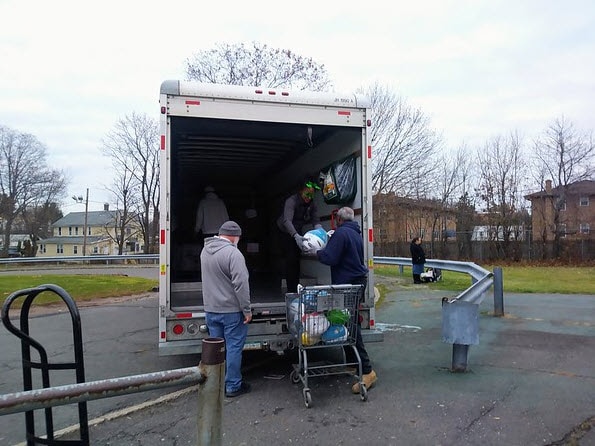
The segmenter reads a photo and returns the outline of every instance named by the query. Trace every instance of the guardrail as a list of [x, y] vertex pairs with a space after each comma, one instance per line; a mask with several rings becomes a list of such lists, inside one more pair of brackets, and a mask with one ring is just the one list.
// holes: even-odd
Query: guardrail
[[159, 261], [159, 254], [124, 254], [122, 255], [98, 255], [76, 256], [32, 257], [0, 258], [0, 265], [22, 264], [35, 263], [52, 263], [56, 264], [77, 263], [89, 264], [96, 263], [114, 264], [123, 263], [134, 261], [138, 263], [155, 264]]
[[[496, 269], [493, 273], [472, 262], [465, 262], [434, 259], [428, 259], [425, 264], [426, 267], [435, 268], [469, 274], [472, 280], [472, 285], [467, 289], [462, 292], [454, 299], [462, 301], [477, 303], [481, 303], [486, 292], [492, 285], [496, 285], [494, 280], [501, 280], [501, 274], [497, 274]], [[403, 274], [405, 265], [411, 267], [411, 258], [403, 257], [374, 257], [374, 264], [383, 264], [399, 266], [400, 273]], [[494, 287], [494, 301], [502, 300], [502, 287]], [[495, 307], [501, 308], [501, 305], [495, 303]]]
[[[471, 286], [453, 298], [442, 298], [442, 305], [443, 318], [442, 323], [442, 341], [453, 344], [452, 363], [451, 370], [457, 372], [465, 372], [467, 367], [469, 346], [479, 344], [478, 325], [478, 307], [488, 290], [493, 286], [494, 292], [494, 316], [503, 316], [503, 288], [502, 283], [503, 279], [501, 267], [494, 268], [493, 273], [471, 262], [466, 262], [432, 259], [426, 261], [425, 266], [469, 274], [472, 280]], [[402, 275], [405, 266], [411, 266], [411, 259], [404, 257], [374, 257], [374, 263], [400, 266], [398, 267]]]

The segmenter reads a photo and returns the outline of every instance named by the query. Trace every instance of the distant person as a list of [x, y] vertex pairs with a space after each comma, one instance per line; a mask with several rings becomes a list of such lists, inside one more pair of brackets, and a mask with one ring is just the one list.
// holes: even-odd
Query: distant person
[[195, 233], [202, 232], [203, 238], [211, 237], [217, 234], [220, 227], [223, 223], [229, 220], [228, 212], [224, 201], [215, 193], [215, 189], [211, 186], [207, 186], [204, 190], [205, 194], [204, 198], [199, 203], [196, 214]]
[[414, 237], [411, 242], [410, 247], [410, 251], [412, 259], [412, 272], [414, 281], [413, 284], [419, 284], [423, 283], [421, 279], [421, 275], [424, 271], [424, 266], [426, 261], [425, 254], [422, 245], [422, 237]]
[[247, 382], [243, 381], [241, 372], [242, 354], [248, 331], [248, 325], [252, 319], [252, 314], [250, 304], [249, 276], [244, 257], [237, 247], [242, 231], [239, 225], [233, 221], [226, 221], [221, 226], [216, 236], [205, 239], [205, 244], [200, 256], [201, 262], [202, 288], [206, 321], [210, 337], [224, 338], [226, 352], [225, 393], [226, 397], [234, 397], [250, 392], [251, 387]]
[[[354, 220], [354, 210], [349, 207], [343, 207], [337, 211], [337, 228], [330, 238], [325, 248], [317, 251], [316, 256], [320, 262], [330, 266], [332, 284], [341, 284], [364, 285], [361, 297], [365, 293], [368, 277], [368, 269], [364, 258], [362, 233], [358, 222]], [[355, 346], [362, 362], [362, 375], [361, 380], [366, 389], [370, 389], [378, 379], [372, 367], [370, 359], [363, 342], [361, 331], [361, 325], [358, 317], [358, 321], [352, 320], [352, 324], [355, 328]], [[352, 386], [352, 393], [360, 393], [360, 382]], [[347, 349], [346, 353], [350, 362], [349, 353], [353, 353], [353, 349]]]
[[301, 186], [298, 192], [292, 195], [285, 200], [283, 210], [277, 221], [277, 225], [281, 232], [281, 245], [284, 251], [286, 266], [285, 276], [286, 280], [288, 293], [296, 293], [300, 275], [300, 261], [303, 248], [303, 241], [304, 227], [307, 225], [312, 225], [316, 228], [321, 227], [316, 206], [313, 200], [314, 194], [316, 190], [320, 190], [320, 186], [316, 183], [312, 181], [305, 181]]

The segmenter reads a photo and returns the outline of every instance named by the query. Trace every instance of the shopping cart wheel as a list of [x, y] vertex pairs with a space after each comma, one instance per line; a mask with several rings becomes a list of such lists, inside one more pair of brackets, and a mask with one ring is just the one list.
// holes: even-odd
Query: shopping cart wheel
[[299, 374], [296, 370], [293, 370], [290, 374], [290, 379], [293, 385], [294, 384], [298, 384], [301, 380], [301, 378]]
[[311, 393], [309, 389], [304, 389], [303, 391], [304, 401], [306, 408], [311, 408], [312, 406], [312, 400]]
[[368, 399], [367, 389], [366, 389], [365, 385], [360, 385], [360, 397], [362, 401], [367, 401]]

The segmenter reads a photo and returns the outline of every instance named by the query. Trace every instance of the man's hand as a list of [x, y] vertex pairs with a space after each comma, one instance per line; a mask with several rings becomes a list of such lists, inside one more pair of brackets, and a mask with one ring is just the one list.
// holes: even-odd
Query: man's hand
[[249, 315], [244, 314], [244, 324], [247, 324], [251, 322], [252, 318], [252, 314], [247, 314]]
[[303, 240], [304, 238], [297, 233], [296, 232], [293, 237], [299, 249], [303, 251]]
[[303, 251], [304, 254], [308, 256], [317, 256], [318, 249], [312, 248], [313, 249], [308, 249]]

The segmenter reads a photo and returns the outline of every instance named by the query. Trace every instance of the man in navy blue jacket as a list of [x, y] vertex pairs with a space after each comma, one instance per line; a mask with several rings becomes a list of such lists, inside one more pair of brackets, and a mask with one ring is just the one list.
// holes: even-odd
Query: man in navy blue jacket
[[[368, 271], [363, 252], [363, 238], [359, 224], [354, 219], [354, 210], [349, 207], [343, 207], [337, 211], [337, 228], [330, 238], [325, 248], [316, 252], [317, 257], [320, 262], [331, 267], [331, 284], [364, 284], [364, 293]], [[362, 381], [366, 389], [370, 389], [378, 379], [373, 369], [362, 339], [360, 322], [355, 323], [356, 331], [355, 336], [356, 342], [355, 346], [362, 361]], [[360, 383], [355, 383], [352, 388], [353, 393], [360, 393]]]

